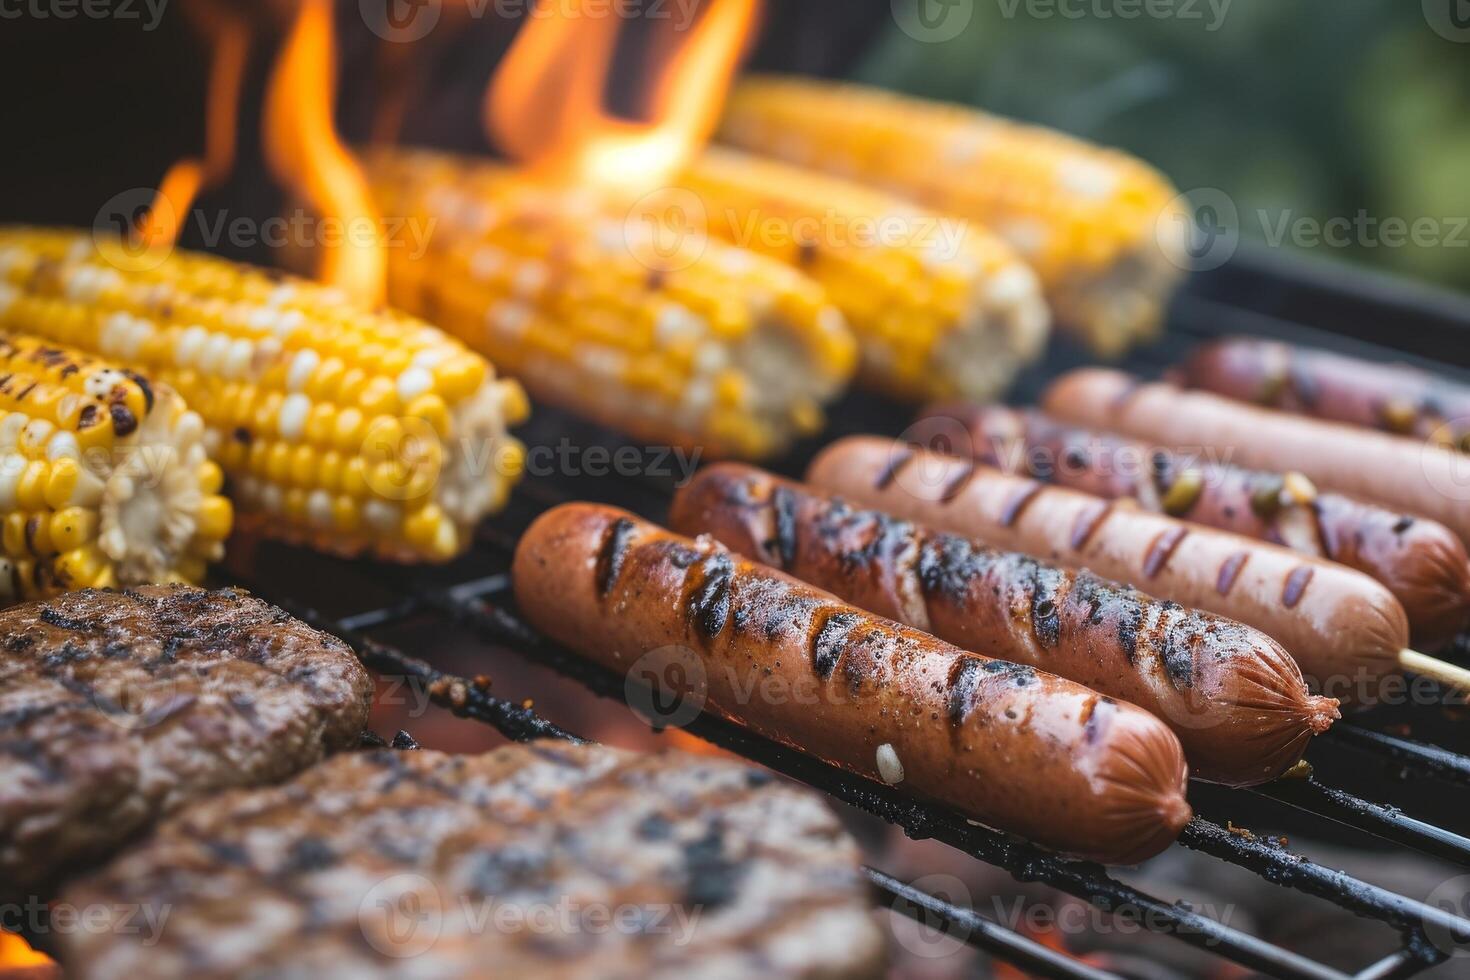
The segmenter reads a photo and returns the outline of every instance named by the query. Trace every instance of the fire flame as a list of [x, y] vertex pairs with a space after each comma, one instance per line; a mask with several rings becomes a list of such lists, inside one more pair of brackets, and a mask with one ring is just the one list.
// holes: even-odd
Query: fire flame
[[[294, 23], [278, 57], [267, 89], [264, 122], [266, 156], [276, 176], [322, 218], [338, 219], [347, 225], [378, 223], [368, 184], [355, 160], [337, 137], [333, 119], [336, 63], [331, 0], [302, 0]], [[318, 278], [338, 286], [365, 305], [380, 305], [386, 294], [386, 256], [380, 244], [355, 234], [343, 235], [341, 246], [324, 250]]]
[[20, 936], [0, 931], [0, 975], [14, 970], [18, 975], [31, 976], [38, 978], [54, 975], [48, 968], [54, 966], [53, 961], [43, 954], [31, 948]]
[[661, 186], [697, 152], [713, 131], [746, 40], [760, 11], [760, 0], [711, 0], [687, 42], [677, 46], [651, 98], [650, 122], [635, 121], [612, 115], [604, 107], [605, 87], [618, 37], [619, 19], [597, 0], [559, 0], [560, 15], [539, 8], [530, 13], [511, 48], [493, 76], [483, 105], [487, 132], [500, 147], [542, 176], [580, 185], [589, 184], [624, 192]]
[[239, 101], [251, 38], [247, 25], [234, 14], [212, 4], [196, 3], [186, 8], [197, 27], [208, 39], [211, 48], [210, 71], [207, 83], [205, 153], [203, 159], [185, 158], [171, 166], [160, 183], [153, 206], [139, 222], [138, 234], [141, 241], [151, 247], [168, 247], [176, 240], [192, 202], [204, 188], [217, 185], [230, 174], [235, 156]]

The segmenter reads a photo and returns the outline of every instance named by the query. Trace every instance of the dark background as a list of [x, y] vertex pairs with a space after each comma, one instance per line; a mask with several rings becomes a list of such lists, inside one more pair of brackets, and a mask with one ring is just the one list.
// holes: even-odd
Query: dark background
[[[969, 15], [963, 31], [941, 43], [921, 43], [899, 28], [889, 0], [768, 0], [768, 21], [753, 55], [755, 66], [859, 79], [1038, 121], [1132, 150], [1158, 165], [1183, 189], [1221, 188], [1238, 204], [1244, 237], [1261, 240], [1263, 229], [1301, 218], [1432, 219], [1443, 239], [1430, 246], [1389, 246], [1356, 232], [1346, 245], [1309, 247], [1315, 253], [1470, 290], [1470, 0], [1158, 0], [1173, 16], [1122, 16], [1146, 0], [899, 0], [894, 3], [955, 4]], [[202, 146], [206, 49], [181, 13], [188, 0], [170, 0], [157, 30], [144, 30], [144, 20], [0, 18], [0, 84], [8, 94], [0, 114], [0, 220], [89, 225], [101, 204], [121, 190], [153, 187], [168, 164]], [[516, 26], [491, 14], [451, 31], [442, 24], [423, 41], [402, 136], [408, 141], [484, 152], [478, 105], [490, 72]], [[259, 162], [258, 100], [288, 0], [242, 0], [236, 5], [261, 24], [242, 113], [240, 161], [231, 184], [204, 196], [200, 205], [264, 218], [280, 203]], [[341, 124], [348, 140], [366, 139], [377, 99], [404, 78], [384, 72], [379, 41], [364, 26], [357, 0], [339, 0]], [[627, 81], [642, 69], [634, 24], [620, 74]], [[1444, 36], [1445, 19], [1457, 10], [1467, 27], [1459, 41]], [[14, 12], [37, 0], [7, 0], [0, 8]]]

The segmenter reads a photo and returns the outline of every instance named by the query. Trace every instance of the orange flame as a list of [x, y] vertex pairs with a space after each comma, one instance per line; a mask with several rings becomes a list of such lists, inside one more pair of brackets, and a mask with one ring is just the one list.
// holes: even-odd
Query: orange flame
[[[353, 157], [337, 137], [333, 120], [336, 62], [331, 0], [303, 0], [269, 81], [264, 112], [265, 148], [268, 161], [275, 174], [322, 218], [333, 218], [349, 225], [370, 223], [377, 228], [377, 214], [364, 176]], [[347, 291], [350, 295], [369, 306], [382, 303], [386, 290], [386, 257], [381, 244], [350, 233], [342, 236], [341, 246], [324, 250], [318, 277]]]
[[760, 0], [712, 0], [686, 43], [678, 45], [651, 98], [651, 122], [638, 122], [611, 115], [604, 107], [605, 86], [617, 41], [619, 21], [600, 0], [558, 0], [562, 17], [545, 8], [533, 10], [493, 77], [483, 105], [487, 132], [505, 151], [548, 177], [578, 184], [591, 183], [624, 191], [660, 186], [691, 159], [712, 133], [747, 38], [760, 10]]
[[139, 222], [138, 231], [141, 241], [152, 247], [167, 247], [176, 240], [187, 212], [200, 191], [224, 180], [230, 174], [234, 159], [240, 95], [250, 42], [248, 27], [236, 16], [211, 4], [186, 6], [200, 30], [209, 38], [211, 49], [210, 71], [207, 84], [205, 154], [203, 159], [185, 158], [172, 165], [161, 181], [153, 206]]
[[51, 977], [59, 975], [52, 960], [43, 954], [31, 948], [20, 936], [10, 933], [0, 932], [0, 976], [13, 974], [18, 977], [34, 978]]

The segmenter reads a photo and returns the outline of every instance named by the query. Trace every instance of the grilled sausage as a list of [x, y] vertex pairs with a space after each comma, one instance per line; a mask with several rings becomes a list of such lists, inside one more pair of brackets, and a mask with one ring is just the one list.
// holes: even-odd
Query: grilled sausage
[[973, 462], [910, 448], [882, 439], [854, 436], [831, 445], [814, 460], [806, 476], [815, 486], [935, 527], [976, 538], [994, 547], [1023, 552], [1120, 581], [1190, 607], [1205, 609], [1252, 626], [1273, 637], [1289, 651], [1315, 690], [1348, 704], [1377, 701], [1382, 678], [1396, 672], [1398, 655], [1408, 642], [1407, 620], [1401, 606], [1382, 586], [1358, 572], [1265, 543], [1143, 511], [1134, 506], [1008, 474]]
[[1444, 525], [1317, 488], [1299, 472], [1251, 470], [1227, 464], [1213, 451], [1181, 453], [1094, 429], [1069, 427], [1035, 410], [957, 404], [930, 409], [911, 431], [920, 443], [933, 440], [994, 467], [1108, 498], [1131, 498], [1147, 509], [1270, 542], [1358, 569], [1386, 586], [1405, 607], [1416, 647], [1433, 647], [1452, 639], [1470, 623], [1470, 559], [1462, 542]]
[[1168, 727], [1142, 710], [1027, 666], [970, 654], [933, 637], [867, 613], [779, 572], [742, 560], [709, 538], [685, 539], [615, 508], [569, 503], [545, 513], [523, 534], [513, 562], [516, 600], [532, 623], [559, 642], [613, 669], [661, 679], [674, 695], [706, 696], [710, 709], [770, 737], [871, 778], [896, 782], [991, 826], [1026, 836], [1053, 849], [1111, 863], [1134, 863], [1167, 847], [1191, 815], [1183, 794], [1187, 774], [1181, 745]]
[[1470, 388], [1408, 365], [1375, 363], [1329, 352], [1250, 337], [1234, 337], [1200, 345], [1172, 375], [1184, 387], [1204, 389], [1235, 399], [1295, 413], [1431, 440], [1447, 448], [1470, 452]]
[[1298, 470], [1320, 486], [1444, 524], [1470, 547], [1470, 458], [1411, 438], [1389, 435], [1246, 405], [1209, 393], [1183, 390], [1165, 383], [1145, 384], [1121, 372], [1099, 369], [1082, 369], [1063, 376], [1048, 389], [1043, 408], [1063, 420], [1116, 430], [1125, 435], [1175, 447], [1210, 447], [1230, 453], [1240, 465]]
[[1051, 671], [1108, 695], [1139, 705], [1172, 726], [1181, 740], [1194, 776], [1231, 785], [1248, 785], [1273, 779], [1298, 761], [1312, 734], [1327, 730], [1336, 714], [1335, 701], [1309, 695], [1297, 665], [1277, 643], [1254, 629], [1079, 572], [1068, 571], [1021, 554], [992, 549], [961, 537], [935, 532], [877, 511], [864, 511], [745, 465], [724, 464], [705, 468], [676, 495], [669, 523], [682, 534], [708, 533], [748, 557], [782, 569], [877, 614], [900, 621], [972, 651]]

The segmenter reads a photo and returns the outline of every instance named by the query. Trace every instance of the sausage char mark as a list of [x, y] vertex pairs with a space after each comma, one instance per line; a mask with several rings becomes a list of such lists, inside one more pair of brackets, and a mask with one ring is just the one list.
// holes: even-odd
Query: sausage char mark
[[1166, 565], [1169, 559], [1189, 532], [1183, 527], [1172, 527], [1160, 533], [1151, 543], [1144, 559], [1143, 568], [1144, 575], [1149, 578], [1155, 577]]
[[1032, 481], [1030, 484], [1018, 492], [1007, 502], [1000, 515], [1000, 523], [1005, 527], [1011, 527], [1018, 519], [1026, 507], [1042, 490], [1042, 484]]
[[797, 538], [796, 495], [786, 486], [777, 486], [771, 496], [771, 507], [773, 512], [775, 532], [774, 549], [783, 567], [789, 567], [795, 559]]
[[1039, 645], [1047, 650], [1056, 647], [1060, 638], [1060, 607], [1064, 599], [1069, 575], [1060, 569], [1048, 567], [1028, 557], [1027, 587], [1030, 593], [1030, 615], [1032, 631]]
[[[1194, 650], [1198, 632], [1183, 621], [1176, 621], [1171, 628], [1163, 629], [1163, 647], [1160, 654], [1166, 677], [1177, 691], [1193, 687], [1196, 662]], [[1183, 608], [1171, 601], [1165, 601], [1161, 604], [1166, 613], [1178, 612]]]
[[607, 528], [595, 562], [595, 583], [600, 596], [606, 597], [619, 576], [625, 561], [635, 524], [629, 518], [619, 518]]
[[903, 450], [895, 453], [878, 476], [874, 485], [875, 489], [884, 490], [894, 481], [900, 470], [914, 458], [913, 451]]
[[1216, 589], [1221, 596], [1228, 596], [1246, 563], [1249, 557], [1249, 553], [1245, 551], [1238, 551], [1226, 558], [1221, 564], [1217, 578]]
[[732, 599], [733, 561], [728, 553], [719, 552], [708, 556], [700, 565], [700, 581], [687, 601], [687, 611], [696, 628], [706, 637], [712, 639], [723, 630], [730, 617]]
[[1110, 513], [1112, 509], [1112, 503], [1100, 501], [1088, 505], [1078, 514], [1071, 531], [1069, 543], [1072, 550], [1080, 551]]
[[950, 503], [959, 495], [974, 477], [978, 468], [978, 463], [970, 461], [963, 467], [961, 471], [948, 482], [943, 489], [940, 496], [940, 503]]
[[823, 617], [816, 630], [812, 633], [809, 644], [811, 660], [815, 672], [821, 680], [826, 681], [831, 677], [840, 659], [849, 635], [863, 620], [858, 613], [835, 610]]
[[949, 535], [925, 535], [920, 544], [917, 567], [919, 583], [926, 598], [938, 595], [953, 603], [962, 604], [967, 600], [970, 584], [985, 574], [999, 558], [998, 552], [974, 545], [965, 539]]
[[1314, 569], [1304, 565], [1299, 565], [1293, 569], [1286, 579], [1283, 590], [1282, 601], [1286, 608], [1294, 608], [1301, 600], [1314, 573]]

